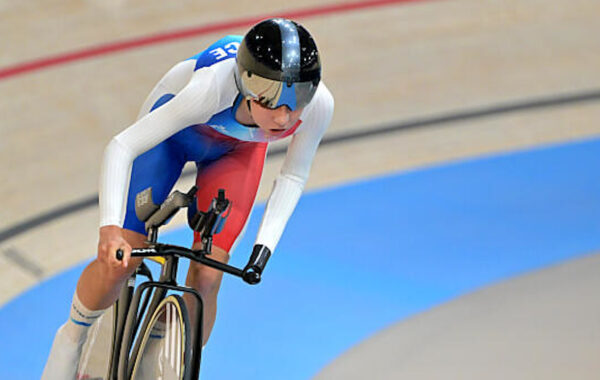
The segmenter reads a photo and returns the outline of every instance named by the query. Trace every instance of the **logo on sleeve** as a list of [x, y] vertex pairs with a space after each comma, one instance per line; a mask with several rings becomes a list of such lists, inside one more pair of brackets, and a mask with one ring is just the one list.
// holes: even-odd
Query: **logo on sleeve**
[[216, 59], [217, 60], [221, 60], [226, 58], [230, 56], [235, 56], [237, 52], [240, 45], [240, 43], [238, 42], [231, 42], [221, 47], [219, 47], [209, 51], [209, 54], [213, 55]]

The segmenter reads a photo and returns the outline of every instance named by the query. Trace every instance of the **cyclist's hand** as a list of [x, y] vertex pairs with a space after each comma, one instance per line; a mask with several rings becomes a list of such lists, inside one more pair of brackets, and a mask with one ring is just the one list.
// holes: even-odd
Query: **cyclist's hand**
[[[98, 258], [99, 260], [108, 264], [113, 267], [120, 267], [127, 268], [132, 248], [122, 236], [122, 230], [119, 226], [112, 225], [100, 227], [98, 250]], [[116, 258], [116, 253], [119, 248], [123, 253], [123, 257], [121, 261]]]
[[254, 285], [260, 282], [262, 273], [271, 255], [271, 252], [269, 248], [263, 245], [259, 244], [255, 244], [253, 250], [252, 254], [247, 264], [243, 270], [243, 279], [248, 283]]

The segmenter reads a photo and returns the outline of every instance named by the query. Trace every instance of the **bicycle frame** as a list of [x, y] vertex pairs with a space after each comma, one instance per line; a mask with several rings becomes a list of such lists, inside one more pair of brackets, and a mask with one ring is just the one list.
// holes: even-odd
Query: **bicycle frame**
[[[243, 270], [209, 258], [213, 233], [217, 233], [219, 227], [223, 222], [221, 214], [228, 207], [219, 207], [218, 201], [224, 202], [227, 206], [229, 201], [224, 198], [224, 192], [220, 191], [208, 212], [202, 214], [202, 218], [195, 218], [193, 228], [201, 233], [201, 240], [204, 247], [200, 250], [193, 250], [177, 246], [157, 243], [158, 228], [181, 208], [187, 205], [179, 198], [170, 196], [160, 208], [156, 207], [147, 219], [154, 219], [153, 224], [147, 228], [149, 248], [136, 249], [132, 251], [131, 257], [146, 257], [159, 256], [167, 258], [161, 265], [161, 275], [157, 281], [153, 281], [144, 262], [129, 279], [116, 304], [116, 314], [108, 378], [112, 380], [124, 380], [130, 378], [135, 360], [139, 354], [143, 332], [148, 328], [152, 314], [169, 290], [193, 295], [197, 302], [196, 315], [191, 325], [195, 332], [193, 335], [190, 371], [186, 371], [185, 380], [198, 380], [202, 347], [203, 301], [199, 293], [193, 288], [178, 285], [176, 279], [179, 258], [185, 258], [245, 279]], [[145, 275], [149, 279], [135, 287], [137, 274]], [[179, 195], [188, 196], [196, 191], [194, 187], [185, 195], [176, 191]], [[170, 200], [173, 204], [167, 204]]]

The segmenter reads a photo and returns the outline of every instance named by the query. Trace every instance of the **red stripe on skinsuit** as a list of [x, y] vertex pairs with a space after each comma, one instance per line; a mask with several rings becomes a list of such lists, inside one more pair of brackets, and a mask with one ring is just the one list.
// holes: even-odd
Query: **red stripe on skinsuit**
[[284, 138], [289, 136], [293, 134], [298, 128], [302, 123], [302, 120], [298, 120], [295, 125], [284, 132], [279, 138]]
[[[262, 174], [268, 143], [241, 142], [235, 149], [207, 167], [201, 168], [197, 176], [196, 183], [198, 187], [198, 210], [207, 210], [213, 198], [217, 195], [218, 189], [225, 189], [225, 196], [232, 202], [228, 218], [222, 231], [214, 236], [213, 244], [218, 247], [228, 252], [244, 227], [254, 203]], [[199, 233], [194, 233], [194, 244], [200, 240]]]

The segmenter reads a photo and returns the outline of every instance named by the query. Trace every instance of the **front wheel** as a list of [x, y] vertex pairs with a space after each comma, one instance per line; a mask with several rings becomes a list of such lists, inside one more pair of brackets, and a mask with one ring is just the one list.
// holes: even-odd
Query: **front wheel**
[[187, 309], [183, 300], [179, 295], [170, 295], [161, 302], [153, 314], [146, 330], [142, 332], [143, 336], [139, 352], [132, 369], [131, 379], [141, 380], [146, 379], [182, 380], [190, 378], [191, 358], [191, 335], [189, 319]]

